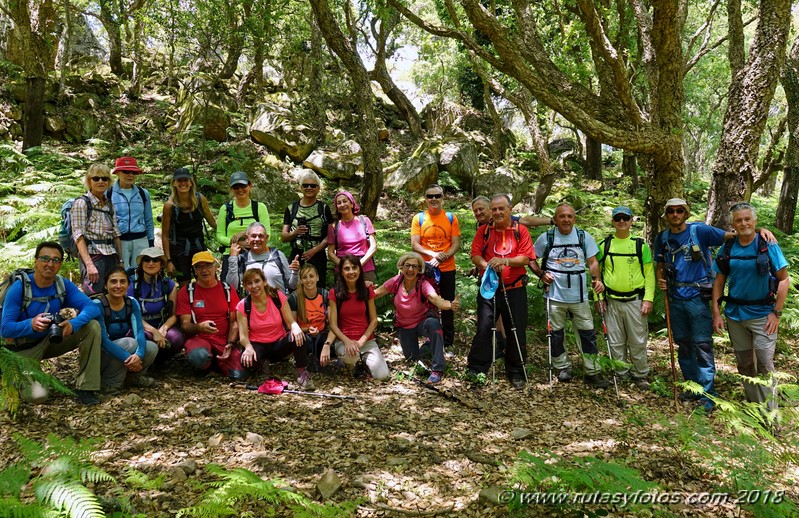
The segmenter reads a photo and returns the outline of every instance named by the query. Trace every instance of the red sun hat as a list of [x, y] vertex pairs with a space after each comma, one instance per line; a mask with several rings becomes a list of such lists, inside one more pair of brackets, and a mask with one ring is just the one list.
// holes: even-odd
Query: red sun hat
[[111, 173], [115, 173], [119, 171], [127, 171], [134, 172], [140, 174], [142, 171], [138, 166], [136, 159], [132, 157], [121, 157], [116, 159], [114, 168]]

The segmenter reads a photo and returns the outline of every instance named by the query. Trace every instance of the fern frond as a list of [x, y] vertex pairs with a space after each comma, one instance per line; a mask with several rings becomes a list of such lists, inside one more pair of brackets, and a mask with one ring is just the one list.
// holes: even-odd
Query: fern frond
[[94, 483], [105, 482], [117, 482], [114, 477], [103, 470], [93, 465], [86, 466], [83, 466], [80, 471], [80, 480], [85, 483], [88, 482]]
[[6, 498], [0, 499], [0, 516], [14, 518], [42, 518], [47, 516], [46, 510], [42, 507], [35, 503], [24, 503], [15, 497], [8, 497]]
[[[20, 465], [15, 464], [7, 467], [0, 471], [0, 494], [4, 497], [9, 497], [18, 498], [20, 494], [22, 487], [27, 483], [30, 478], [30, 470]], [[0, 516], [5, 516], [4, 514], [0, 513]]]
[[71, 518], [103, 518], [105, 514], [96, 496], [89, 489], [75, 481], [60, 477], [55, 479], [41, 479], [34, 483], [34, 492], [40, 501], [51, 505], [58, 510], [65, 510]]

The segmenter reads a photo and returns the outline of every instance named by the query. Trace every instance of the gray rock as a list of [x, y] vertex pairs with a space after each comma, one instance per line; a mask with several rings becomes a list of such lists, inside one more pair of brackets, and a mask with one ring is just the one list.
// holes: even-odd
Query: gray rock
[[350, 180], [362, 167], [362, 154], [345, 155], [331, 151], [319, 150], [314, 150], [306, 159], [303, 163], [303, 166], [314, 171], [325, 178], [333, 180]]
[[529, 181], [523, 173], [512, 168], [503, 166], [498, 168], [494, 171], [487, 173], [483, 173], [475, 177], [473, 189], [475, 193], [490, 196], [494, 193], [506, 193], [510, 195], [512, 200], [513, 205], [519, 204], [529, 191], [528, 187]]
[[44, 124], [45, 130], [51, 133], [56, 134], [62, 133], [66, 127], [66, 123], [62, 117], [55, 115], [47, 115], [45, 117]]
[[129, 393], [122, 398], [122, 402], [124, 406], [128, 407], [132, 407], [137, 406], [141, 404], [143, 400], [138, 394], [133, 393]]
[[324, 501], [335, 493], [341, 486], [341, 482], [340, 478], [333, 469], [329, 469], [324, 472], [317, 483], [317, 489]]
[[287, 109], [272, 103], [265, 103], [259, 106], [251, 124], [249, 132], [252, 139], [256, 142], [265, 146], [281, 158], [287, 157], [297, 163], [301, 163], [305, 161], [315, 147], [315, 134], [314, 130], [293, 117], [293, 113]]
[[496, 505], [504, 504], [506, 502], [502, 502], [500, 495], [504, 494], [505, 489], [497, 486], [489, 486], [489, 487], [482, 489], [479, 494], [479, 500], [486, 503]]
[[438, 157], [437, 142], [424, 142], [414, 151], [413, 155], [406, 160], [395, 170], [386, 174], [384, 185], [387, 188], [404, 189], [410, 192], [422, 192], [426, 186], [437, 181], [438, 177]]
[[187, 459], [175, 465], [184, 471], [186, 475], [190, 475], [194, 473], [197, 468], [197, 464], [195, 460], [191, 459]]
[[457, 180], [462, 189], [470, 189], [474, 178], [479, 172], [478, 148], [474, 142], [465, 140], [451, 140], [442, 142], [439, 158], [439, 166], [440, 170], [448, 172], [450, 176]]
[[511, 431], [511, 436], [515, 439], [519, 440], [524, 439], [533, 435], [532, 431], [526, 428], [518, 428]]
[[202, 113], [201, 118], [203, 125], [203, 135], [205, 139], [221, 142], [227, 141], [227, 129], [230, 125], [231, 121], [227, 112], [220, 108], [212, 105], [205, 108]]

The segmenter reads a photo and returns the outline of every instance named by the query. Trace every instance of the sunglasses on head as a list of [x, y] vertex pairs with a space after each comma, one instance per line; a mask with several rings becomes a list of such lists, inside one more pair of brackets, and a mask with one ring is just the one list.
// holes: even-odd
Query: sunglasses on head
[[304, 188], [314, 188], [318, 187], [318, 184], [310, 183], [303, 183], [302, 186]]
[[618, 214], [612, 217], [614, 222], [626, 221], [630, 221], [632, 217], [626, 214]]
[[426, 198], [429, 199], [438, 199], [442, 198], [443, 195], [441, 194], [426, 194]]
[[110, 180], [110, 177], [102, 176], [94, 176], [90, 178], [95, 182], [99, 182], [103, 181], [106, 182]]
[[674, 208], [670, 208], [666, 209], [666, 214], [681, 214], [685, 213], [685, 209], [682, 207], [678, 207]]

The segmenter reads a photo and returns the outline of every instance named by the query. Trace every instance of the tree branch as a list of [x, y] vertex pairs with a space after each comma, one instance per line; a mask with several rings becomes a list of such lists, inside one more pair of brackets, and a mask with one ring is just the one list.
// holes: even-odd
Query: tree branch
[[[720, 46], [727, 41], [729, 34], [726, 34], [720, 38], [715, 43], [708, 47], [703, 46], [694, 57], [693, 57], [686, 63], [685, 72], [686, 73], [692, 69], [697, 64], [700, 59]], [[759, 18], [755, 16], [744, 22], [743, 27], [747, 27]]]

